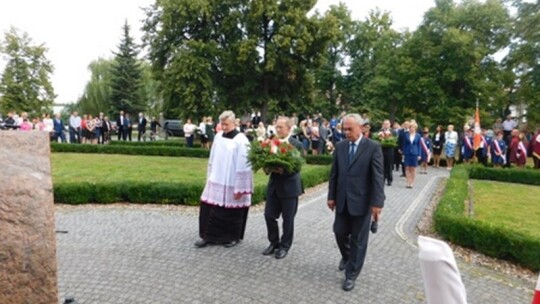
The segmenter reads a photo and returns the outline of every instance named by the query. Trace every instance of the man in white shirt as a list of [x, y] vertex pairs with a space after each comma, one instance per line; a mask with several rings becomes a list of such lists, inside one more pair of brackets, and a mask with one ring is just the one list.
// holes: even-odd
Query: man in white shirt
[[71, 143], [80, 143], [81, 141], [81, 119], [78, 115], [78, 111], [74, 111], [70, 117], [69, 122], [70, 142]]
[[511, 135], [511, 131], [516, 128], [518, 124], [517, 123], [512, 117], [511, 115], [508, 115], [506, 120], [502, 123], [504, 135], [504, 139], [508, 145], [510, 143]]

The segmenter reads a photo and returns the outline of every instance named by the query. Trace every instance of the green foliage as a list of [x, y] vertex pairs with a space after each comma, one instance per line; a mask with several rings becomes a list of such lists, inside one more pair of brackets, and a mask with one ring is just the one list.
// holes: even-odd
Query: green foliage
[[[203, 190], [204, 184], [194, 180], [190, 181], [155, 181], [151, 180], [145, 181], [133, 181], [128, 179], [115, 182], [90, 182], [86, 181], [70, 182], [54, 182], [54, 197], [55, 203], [72, 204], [79, 204], [94, 203], [107, 204], [117, 202], [144, 203], [159, 204], [179, 204], [195, 206], [199, 204], [201, 194]], [[311, 187], [321, 183], [328, 179], [330, 167], [326, 166], [319, 166], [321, 167], [311, 168], [301, 173], [302, 182], [305, 187]], [[263, 201], [266, 193], [266, 184], [256, 183], [252, 199], [252, 204], [257, 204]]]
[[51, 143], [51, 151], [59, 153], [89, 153], [112, 154], [137, 155], [160, 156], [188, 157], [203, 158], [209, 158], [209, 150], [198, 148], [187, 148], [171, 146], [139, 146], [117, 145], [89, 145], [83, 144], [79, 145], [59, 143]]
[[524, 184], [533, 185], [540, 185], [540, 173], [538, 170], [528, 169], [511, 169], [503, 170], [496, 168], [488, 168], [481, 166], [472, 166], [469, 171], [470, 178], [476, 179], [487, 180], [491, 180], [512, 183]]
[[292, 145], [288, 143], [282, 143], [278, 140], [268, 140], [263, 142], [255, 141], [251, 143], [247, 158], [254, 172], [256, 172], [260, 169], [262, 169], [266, 172], [271, 172], [280, 169], [289, 174], [293, 173], [300, 172], [302, 166], [305, 162], [300, 152]]
[[323, 64], [322, 55], [332, 29], [323, 27], [319, 16], [306, 17], [317, 1], [275, 0], [258, 0], [246, 2], [242, 0], [214, 1], [173, 0], [157, 2], [146, 10], [148, 16], [144, 26], [145, 36], [144, 40], [148, 47], [155, 74], [161, 85], [165, 114], [183, 117], [199, 117], [218, 112], [224, 109], [233, 109], [238, 112], [250, 112], [252, 108], [260, 109], [264, 120], [268, 111], [282, 112], [285, 108], [292, 110], [312, 99], [315, 79], [312, 70]]
[[507, 87], [511, 89], [510, 94], [509, 102], [527, 107], [527, 122], [532, 126], [540, 124], [540, 34], [540, 2], [536, 1], [536, 3], [528, 1], [516, 0], [514, 2], [518, 11], [514, 20], [514, 27], [512, 43], [510, 46], [510, 51], [505, 60], [508, 78]]
[[[446, 187], [446, 191], [440, 201], [434, 214], [435, 228], [440, 235], [457, 244], [474, 249], [494, 257], [515, 261], [534, 270], [540, 270], [540, 240], [515, 230], [509, 229], [498, 224], [476, 220], [468, 217], [465, 213], [465, 202], [468, 196], [468, 191], [469, 167], [463, 165], [454, 167]], [[525, 170], [513, 170], [521, 173]], [[502, 171], [511, 171], [509, 170], [499, 170]]]
[[54, 70], [53, 66], [46, 56], [48, 49], [43, 45], [33, 45], [32, 40], [27, 33], [20, 33], [17, 29], [12, 27], [9, 32], [5, 33], [4, 40], [0, 42], [0, 54], [3, 54], [7, 61], [5, 68], [1, 76], [0, 83], [0, 111], [13, 111], [20, 112], [24, 111], [33, 114], [40, 114], [51, 111], [54, 98], [55, 98], [54, 90], [51, 83], [50, 78]]
[[123, 36], [112, 64], [111, 75], [111, 81], [110, 109], [109, 113], [117, 113], [120, 111], [124, 111], [128, 113], [135, 114], [139, 112], [145, 112], [147, 106], [144, 99], [143, 74], [141, 63], [138, 59], [138, 49], [129, 33], [130, 28], [126, 21], [123, 27]]
[[[185, 147], [188, 145], [183, 141], [179, 141], [167, 140], [139, 142], [127, 141], [116, 141], [114, 140], [109, 142], [109, 145], [129, 146], [140, 147], [152, 147], [156, 146], [177, 147]], [[201, 148], [201, 144], [194, 143], [193, 146], [195, 148]]]
[[112, 74], [111, 74], [113, 63], [112, 61], [103, 59], [101, 58], [89, 64], [89, 68], [91, 75], [91, 79], [86, 85], [84, 93], [78, 102], [78, 110], [82, 113], [97, 115], [101, 112], [106, 113], [109, 115], [113, 114], [110, 107], [110, 102], [112, 94], [111, 83]]

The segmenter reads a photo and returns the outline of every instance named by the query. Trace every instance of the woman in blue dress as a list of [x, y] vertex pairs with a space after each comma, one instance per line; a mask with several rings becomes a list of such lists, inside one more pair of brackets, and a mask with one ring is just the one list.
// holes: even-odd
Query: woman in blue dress
[[454, 160], [456, 147], [458, 139], [458, 135], [456, 131], [454, 131], [454, 125], [450, 124], [451, 125], [448, 125], [447, 131], [445, 134], [445, 150], [447, 165], [447, 169], [450, 170], [452, 169]]
[[414, 122], [412, 122], [409, 127], [409, 131], [403, 142], [403, 147], [404, 163], [406, 175], [406, 188], [412, 188], [415, 179], [416, 173], [416, 168], [420, 159], [421, 155], [421, 142], [420, 144], [421, 136], [417, 132], [417, 124]]

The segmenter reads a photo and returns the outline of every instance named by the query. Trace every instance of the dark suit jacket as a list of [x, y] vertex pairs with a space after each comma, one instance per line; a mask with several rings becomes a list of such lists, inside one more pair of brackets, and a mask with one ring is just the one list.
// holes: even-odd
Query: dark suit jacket
[[146, 131], [147, 120], [148, 119], [144, 118], [142, 119], [142, 123], [140, 119], [137, 121], [139, 122], [138, 127], [138, 131]]
[[53, 119], [54, 131], [56, 133], [62, 133], [64, 130], [64, 125], [62, 119], [58, 120], [55, 118]]
[[[271, 194], [275, 192], [278, 198], [290, 198], [297, 197], [303, 193], [303, 189], [299, 172], [290, 174], [286, 173], [283, 174], [271, 173], [267, 187], [267, 197], [270, 197]], [[301, 152], [303, 148], [302, 143], [293, 137], [289, 137], [289, 143], [296, 147]]]
[[421, 142], [420, 144], [421, 136], [417, 133], [416, 133], [413, 141], [411, 143], [410, 139], [409, 134], [407, 132], [403, 142], [403, 146], [402, 150], [404, 155], [410, 155], [419, 156], [421, 153]]
[[383, 207], [385, 198], [384, 191], [384, 180], [383, 157], [381, 145], [363, 136], [350, 165], [348, 160], [349, 146], [350, 141], [344, 140], [336, 144], [330, 177], [329, 184], [328, 200], [336, 200], [336, 212], [343, 213], [345, 206], [347, 206], [349, 214], [353, 216], [359, 216], [367, 214], [371, 206]]

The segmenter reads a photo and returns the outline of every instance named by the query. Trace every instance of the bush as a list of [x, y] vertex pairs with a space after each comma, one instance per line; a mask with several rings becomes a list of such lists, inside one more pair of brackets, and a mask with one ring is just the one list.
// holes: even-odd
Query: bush
[[[110, 140], [109, 145], [118, 146], [125, 146], [138, 147], [145, 146], [143, 147], [156, 146], [179, 147], [186, 147], [186, 143], [183, 141], [165, 141], [159, 140], [161, 141], [151, 141], [141, 142], [119, 141], [111, 141]], [[194, 142], [193, 147], [194, 148], [201, 148], [201, 144], [195, 143]]]
[[512, 169], [488, 168], [481, 166], [474, 166], [470, 168], [470, 178], [477, 179], [500, 181], [504, 182], [525, 184], [534, 185], [540, 185], [540, 171], [532, 169], [520, 169], [516, 168]]
[[112, 154], [141, 155], [154, 156], [188, 157], [203, 158], [209, 158], [209, 150], [198, 148], [186, 148], [179, 146], [143, 146], [115, 145], [97, 145], [75, 144], [69, 144], [51, 143], [51, 151], [58, 153], [89, 153]]
[[[54, 183], [54, 199], [56, 203], [71, 204], [77, 204], [94, 203], [105, 204], [119, 202], [165, 204], [178, 204], [195, 206], [199, 204], [200, 196], [203, 190], [204, 184], [196, 183], [146, 182], [127, 182], [109, 183], [105, 184], [84, 182], [80, 183]], [[326, 166], [320, 166], [322, 167], [301, 173], [302, 182], [305, 187], [311, 187], [328, 180], [330, 167]], [[255, 205], [263, 201], [266, 194], [266, 185], [256, 185], [252, 197], [252, 202]]]
[[[468, 178], [473, 176], [472, 172], [476, 170], [476, 179], [484, 171], [486, 177], [490, 169], [460, 165], [455, 167], [447, 184], [446, 190], [437, 207], [434, 217], [436, 231], [442, 236], [454, 243], [477, 250], [490, 256], [514, 261], [534, 270], [540, 270], [540, 240], [528, 235], [498, 225], [469, 218], [465, 213], [465, 202], [468, 196]], [[497, 169], [501, 171], [513, 171], [511, 170]], [[495, 177], [497, 173], [490, 173]], [[524, 170], [514, 170], [524, 172]], [[513, 173], [518, 175], [521, 173]]]

